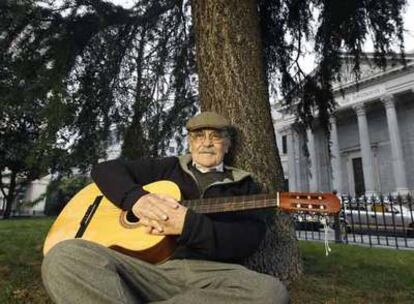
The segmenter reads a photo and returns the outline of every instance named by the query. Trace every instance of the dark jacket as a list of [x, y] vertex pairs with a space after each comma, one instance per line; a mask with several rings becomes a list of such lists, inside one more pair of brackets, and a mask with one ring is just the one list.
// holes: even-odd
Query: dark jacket
[[[115, 204], [125, 210], [130, 210], [136, 201], [142, 196], [148, 193], [142, 187], [147, 184], [160, 180], [170, 180], [179, 186], [183, 200], [194, 199], [255, 194], [259, 192], [259, 187], [254, 182], [251, 175], [247, 172], [231, 167], [225, 166], [225, 170], [230, 170], [233, 177], [211, 185], [202, 193], [193, 174], [187, 166], [191, 161], [191, 154], [179, 157], [169, 157], [161, 159], [149, 159], [125, 162], [120, 160], [109, 161], [96, 165], [91, 174], [94, 181], [105, 196]], [[179, 247], [174, 254], [174, 258], [191, 258], [237, 262], [253, 253], [257, 248], [265, 232], [265, 225], [256, 212], [237, 212], [209, 214], [200, 214], [189, 209], [186, 216], [182, 233], [177, 239]]]

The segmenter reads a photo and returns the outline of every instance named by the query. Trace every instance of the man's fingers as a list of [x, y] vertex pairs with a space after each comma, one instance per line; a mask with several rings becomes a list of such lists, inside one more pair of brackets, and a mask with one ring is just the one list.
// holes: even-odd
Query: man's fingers
[[146, 233], [151, 234], [153, 230], [154, 229], [150, 226], [145, 226]]
[[139, 217], [146, 217], [155, 220], [164, 221], [168, 219], [168, 213], [164, 211], [161, 205], [163, 204], [158, 204], [156, 203], [160, 200], [154, 200], [151, 198], [150, 202], [146, 202], [138, 207], [136, 211], [136, 215]]
[[162, 203], [171, 208], [175, 208], [174, 209], [178, 208], [180, 204], [175, 199], [170, 196], [166, 195], [158, 195], [162, 202]]
[[138, 215], [142, 217], [145, 217], [153, 220], [160, 221], [164, 221], [168, 219], [168, 217], [167, 213], [163, 212], [163, 211], [156, 207], [153, 206], [149, 208], [141, 210]]
[[142, 218], [141, 220], [140, 218], [140, 223], [147, 227], [147, 229], [146, 227], [148, 233], [151, 233], [154, 228], [157, 232], [161, 232], [160, 233], [164, 231], [163, 227], [157, 221], [146, 218]]
[[167, 195], [163, 195], [155, 194], [150, 193], [140, 198], [134, 206], [133, 209], [134, 214], [139, 218], [146, 218], [157, 221], [167, 221], [170, 217], [171, 209], [178, 209], [181, 205], [173, 198]]

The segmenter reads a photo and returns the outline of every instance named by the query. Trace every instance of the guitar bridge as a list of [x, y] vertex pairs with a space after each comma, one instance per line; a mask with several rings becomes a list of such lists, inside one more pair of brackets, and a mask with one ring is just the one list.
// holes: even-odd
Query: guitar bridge
[[85, 232], [87, 227], [89, 224], [99, 205], [103, 197], [101, 194], [100, 196], [96, 196], [95, 200], [94, 201], [88, 208], [80, 223], [80, 226], [75, 236], [75, 238], [81, 238]]

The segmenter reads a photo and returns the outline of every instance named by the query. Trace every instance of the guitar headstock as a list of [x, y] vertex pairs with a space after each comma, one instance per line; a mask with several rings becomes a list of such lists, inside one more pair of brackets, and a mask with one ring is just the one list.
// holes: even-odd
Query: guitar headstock
[[341, 211], [341, 206], [339, 198], [335, 194], [331, 193], [317, 193], [295, 192], [281, 192], [279, 198], [279, 208], [286, 212], [302, 212], [306, 213], [332, 215], [337, 214]]

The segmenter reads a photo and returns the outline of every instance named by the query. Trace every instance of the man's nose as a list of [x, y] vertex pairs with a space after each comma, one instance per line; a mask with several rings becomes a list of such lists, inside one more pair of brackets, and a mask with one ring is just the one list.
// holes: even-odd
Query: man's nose
[[209, 146], [213, 145], [213, 142], [211, 138], [207, 135], [205, 135], [203, 141], [202, 140], [203, 146]]

